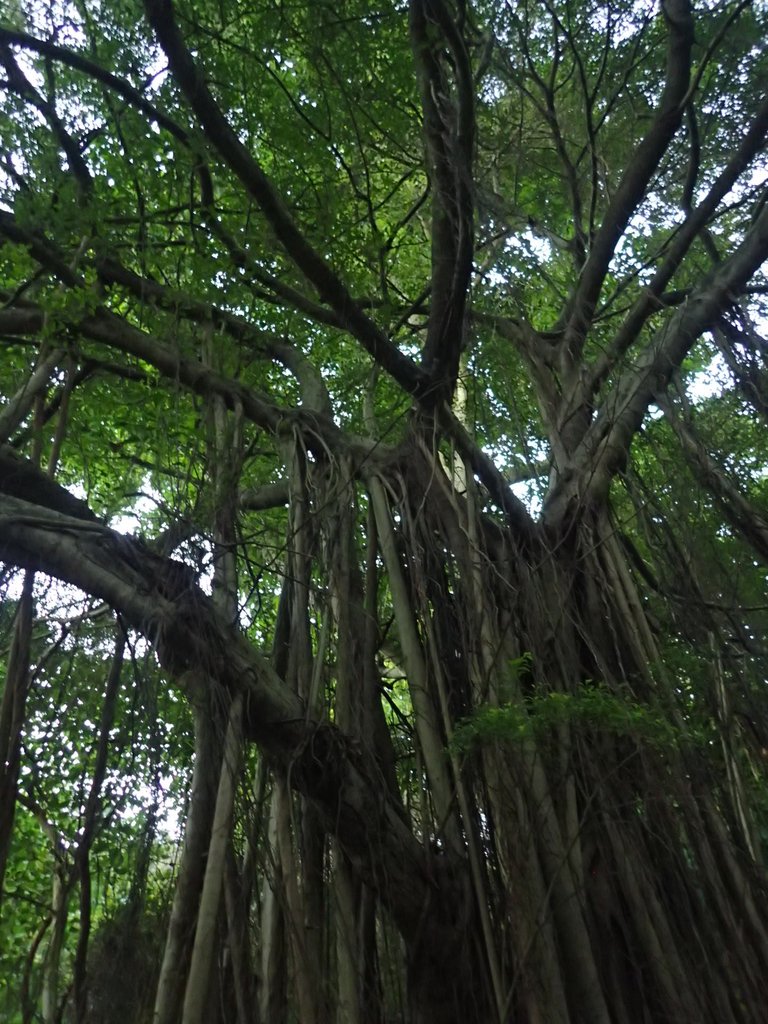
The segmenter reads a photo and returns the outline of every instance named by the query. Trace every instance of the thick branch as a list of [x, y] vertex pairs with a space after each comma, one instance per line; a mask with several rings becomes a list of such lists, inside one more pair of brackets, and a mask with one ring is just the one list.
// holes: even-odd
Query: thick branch
[[36, 52], [78, 70], [100, 82], [146, 116], [153, 122], [167, 131], [186, 146], [191, 144], [190, 134], [156, 107], [137, 89], [124, 79], [106, 70], [93, 61], [65, 47], [59, 46], [49, 41], [38, 39], [24, 32], [0, 27], [0, 41]]
[[425, 908], [433, 902], [433, 886], [422, 866], [424, 855], [394, 803], [382, 796], [376, 769], [347, 737], [334, 727], [311, 721], [297, 695], [276, 675], [269, 663], [224, 617], [197, 586], [189, 567], [154, 554], [146, 545], [116, 533], [99, 524], [76, 519], [3, 493], [0, 498], [0, 558], [7, 562], [45, 572], [108, 602], [133, 626], [154, 643], [162, 665], [183, 684], [186, 672], [204, 675], [233, 694], [243, 693], [246, 734], [287, 771], [293, 785], [316, 804], [327, 829], [337, 836], [352, 863], [392, 911], [407, 942], [418, 941]]
[[176, 24], [170, 0], [145, 0], [147, 17], [167, 57], [173, 75], [208, 139], [256, 202], [289, 256], [317, 291], [321, 299], [333, 309], [342, 325], [358, 340], [369, 353], [405, 390], [414, 395], [424, 394], [428, 389], [428, 382], [422, 371], [392, 343], [376, 324], [365, 315], [341, 281], [299, 228], [274, 186], [258, 162], [240, 141], [210, 91]]
[[246, 490], [241, 493], [239, 497], [240, 508], [246, 511], [259, 511], [287, 505], [289, 500], [289, 481], [284, 479]]
[[546, 502], [546, 518], [551, 522], [561, 522], [567, 510], [575, 502], [589, 505], [604, 499], [614, 475], [626, 462], [632, 440], [655, 396], [665, 390], [673, 372], [678, 368], [701, 334], [714, 326], [768, 256], [768, 207], [766, 207], [733, 255], [720, 265], [656, 335], [631, 366], [619, 378], [575, 453], [568, 471]]
[[19, 455], [14, 449], [7, 445], [0, 443], [0, 492], [31, 503], [41, 505], [67, 516], [87, 521], [95, 522], [96, 518], [86, 503], [76, 498], [47, 475], [38, 470], [33, 463]]
[[596, 362], [588, 378], [588, 393], [594, 393], [636, 339], [647, 320], [663, 304], [668, 306], [669, 300], [663, 293], [696, 238], [716, 213], [721, 202], [763, 147], [768, 133], [768, 99], [762, 104], [736, 150], [702, 201], [692, 210], [677, 230], [666, 252], [664, 259], [626, 317], [610, 346]]
[[[74, 319], [68, 329], [78, 331], [88, 338], [141, 359], [155, 367], [165, 378], [178, 381], [195, 393], [203, 395], [217, 394], [223, 398], [228, 408], [241, 408], [248, 419], [270, 432], [276, 432], [294, 423], [303, 429], [308, 448], [323, 457], [328, 450], [356, 449], [361, 456], [369, 457], [371, 445], [353, 439], [334, 424], [330, 418], [309, 410], [283, 408], [272, 402], [266, 395], [215, 372], [196, 360], [184, 357], [178, 350], [164, 344], [149, 334], [134, 327], [118, 316], [102, 308], [92, 315]], [[13, 329], [24, 328], [24, 333], [41, 330], [44, 323], [44, 311], [25, 308], [23, 318], [14, 310], [0, 311], [0, 332], [12, 333]], [[275, 353], [278, 358], [287, 358], [286, 352]]]
[[565, 357], [569, 363], [577, 360], [590, 325], [601, 289], [616, 247], [634, 213], [644, 196], [648, 185], [682, 120], [689, 82], [691, 54], [694, 35], [690, 3], [686, 0], [667, 0], [662, 6], [669, 33], [666, 80], [656, 115], [649, 130], [632, 155], [616, 192], [606, 211], [593, 243], [577, 288], [570, 305], [570, 314], [563, 342]]
[[[458, 373], [460, 355], [464, 342], [464, 322], [467, 294], [472, 271], [474, 242], [472, 180], [472, 159], [475, 129], [474, 118], [474, 85], [466, 46], [444, 0], [412, 0], [410, 7], [410, 28], [421, 96], [426, 148], [432, 197], [431, 266], [431, 306], [422, 364], [435, 382], [436, 396], [450, 399]], [[443, 54], [446, 44], [451, 54], [455, 84], [452, 91]]]

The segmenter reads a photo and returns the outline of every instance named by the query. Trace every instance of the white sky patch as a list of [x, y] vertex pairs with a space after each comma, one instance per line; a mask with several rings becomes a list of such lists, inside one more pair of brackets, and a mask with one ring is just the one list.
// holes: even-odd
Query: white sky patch
[[183, 824], [184, 800], [182, 794], [174, 794], [173, 779], [169, 776], [160, 775], [157, 793], [151, 785], [142, 782], [135, 789], [135, 795], [139, 802], [131, 811], [124, 813], [123, 819], [127, 821], [136, 820], [157, 802], [157, 828], [160, 840], [174, 844], [182, 839]]
[[717, 396], [726, 390], [731, 378], [727, 367], [721, 355], [717, 353], [705, 369], [691, 375], [686, 386], [687, 397], [694, 404]]
[[130, 510], [115, 517], [110, 523], [110, 527], [117, 532], [124, 535], [133, 535], [140, 532], [142, 524], [142, 517], [152, 511], [156, 506], [160, 496], [148, 491], [137, 496], [136, 500]]
[[[37, 90], [44, 93], [44, 78], [41, 72], [39, 72], [35, 66], [33, 56], [23, 49], [17, 48], [14, 53], [18, 66], [29, 81]], [[45, 124], [45, 120], [42, 114], [35, 110], [41, 124]]]
[[511, 489], [517, 498], [521, 501], [528, 511], [534, 518], [538, 517], [541, 513], [543, 506], [540, 486], [534, 481], [522, 481], [511, 485]]
[[[636, 3], [631, 9], [631, 13], [611, 17], [611, 37], [614, 45], [626, 42], [634, 36], [642, 25], [652, 5], [647, 3]], [[590, 24], [596, 31], [606, 33], [608, 26], [608, 15], [604, 9], [596, 8], [589, 17]]]
[[149, 94], [155, 93], [161, 89], [168, 76], [167, 60], [163, 51], [157, 46], [153, 51], [153, 55], [146, 68], [147, 75], [150, 79], [145, 91]]
[[520, 251], [527, 255], [533, 255], [542, 263], [550, 262], [553, 257], [553, 247], [549, 241], [529, 228], [507, 239], [505, 245], [510, 249]]
[[[77, 5], [69, 0], [47, 0], [43, 2], [33, 1], [19, 4], [34, 34], [46, 37], [55, 31], [57, 45], [80, 49], [86, 45], [87, 41], [84, 29], [84, 22]], [[100, 13], [100, 3], [96, 0], [89, 0], [90, 14], [97, 19]]]

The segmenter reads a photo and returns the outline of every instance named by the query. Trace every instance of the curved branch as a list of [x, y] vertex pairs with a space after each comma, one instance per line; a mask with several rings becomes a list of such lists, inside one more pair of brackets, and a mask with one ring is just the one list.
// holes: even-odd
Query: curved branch
[[[275, 434], [292, 423], [303, 430], [307, 447], [320, 457], [325, 457], [328, 451], [350, 451], [365, 459], [371, 458], [373, 444], [350, 436], [335, 425], [330, 418], [310, 409], [280, 407], [264, 394], [215, 372], [196, 360], [183, 356], [180, 352], [103, 308], [91, 315], [72, 319], [61, 324], [70, 331], [77, 331], [87, 338], [141, 359], [151, 365], [166, 378], [179, 382], [198, 395], [219, 395], [230, 409], [240, 408], [250, 421]], [[41, 309], [25, 309], [24, 323], [26, 331], [42, 330], [46, 316]], [[0, 311], [0, 332], [10, 333], [20, 319], [14, 310]]]
[[87, 165], [84, 160], [79, 146], [65, 128], [55, 108], [54, 102], [41, 96], [21, 69], [8, 43], [0, 35], [0, 58], [6, 67], [9, 85], [24, 100], [32, 105], [46, 120], [56, 140], [66, 156], [71, 171], [77, 183], [81, 195], [86, 202], [93, 189], [93, 181]]
[[156, 107], [136, 88], [124, 79], [106, 70], [96, 63], [76, 52], [48, 41], [35, 38], [27, 33], [0, 27], [0, 40], [12, 45], [16, 45], [57, 61], [82, 72], [100, 82], [172, 135], [186, 146], [191, 145], [191, 137], [188, 132]]
[[423, 851], [406, 824], [396, 803], [380, 792], [377, 769], [357, 746], [334, 726], [310, 721], [299, 697], [276, 674], [268, 660], [249, 643], [197, 586], [192, 572], [186, 566], [153, 553], [145, 544], [117, 533], [100, 524], [73, 518], [43, 505], [23, 501], [5, 494], [0, 480], [0, 560], [50, 574], [108, 602], [134, 627], [154, 643], [161, 665], [183, 685], [187, 673], [204, 676], [233, 694], [243, 694], [246, 735], [287, 771], [293, 785], [315, 803], [326, 829], [336, 835], [357, 871], [389, 907], [406, 941], [418, 942], [423, 932], [425, 909], [435, 905], [435, 886], [423, 866]]

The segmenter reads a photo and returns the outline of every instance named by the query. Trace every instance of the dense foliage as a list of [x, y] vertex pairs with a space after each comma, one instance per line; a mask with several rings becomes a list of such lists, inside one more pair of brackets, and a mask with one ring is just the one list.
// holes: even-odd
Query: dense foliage
[[0, 787], [0, 1017], [13, 1023], [382, 1022], [514, 1021], [527, 1024], [763, 1021], [768, 967], [766, 644], [768, 321], [768, 6], [761, 0], [631, 2], [411, 0], [407, 3], [242, 0], [6, 0], [0, 10]]

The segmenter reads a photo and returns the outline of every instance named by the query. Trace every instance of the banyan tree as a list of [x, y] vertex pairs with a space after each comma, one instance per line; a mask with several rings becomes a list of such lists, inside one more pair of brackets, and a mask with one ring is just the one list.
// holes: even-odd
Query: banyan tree
[[480, 1022], [527, 1024], [755, 1023], [764, 1020], [768, 949], [766, 760], [768, 296], [768, 9], [764, 1], [494, 0], [295, 0], [5, 0], [0, 13], [0, 647], [0, 1016], [14, 1023], [357, 1024]]

